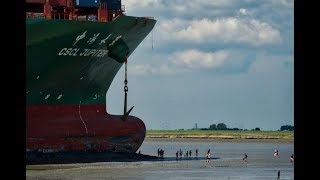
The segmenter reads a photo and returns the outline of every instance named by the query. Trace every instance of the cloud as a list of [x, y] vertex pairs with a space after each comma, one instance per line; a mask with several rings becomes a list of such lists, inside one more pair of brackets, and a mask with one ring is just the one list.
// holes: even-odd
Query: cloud
[[246, 13], [248, 13], [246, 9], [242, 8], [239, 10], [239, 14], [246, 15], [248, 14]]
[[168, 58], [169, 62], [168, 63], [156, 64], [150, 65], [152, 64], [141, 64], [135, 65], [130, 69], [130, 73], [137, 75], [148, 75], [152, 74], [159, 75], [170, 75], [180, 73], [192, 72], [192, 71], [200, 69], [214, 69], [222, 67], [229, 56], [230, 52], [226, 50], [222, 50], [214, 52], [202, 52], [198, 50], [194, 49], [188, 49], [190, 50], [185, 50], [177, 52], [172, 53]]
[[186, 50], [181, 52], [177, 52], [173, 53], [169, 59], [170, 59], [174, 62], [173, 63], [179, 66], [185, 67], [193, 69], [205, 68], [206, 69], [213, 69], [222, 66], [224, 62], [228, 57], [228, 51], [221, 50], [221, 51], [213, 52], [209, 52], [209, 53], [200, 51], [195, 49], [190, 49], [192, 50]]
[[240, 8], [236, 14], [239, 16], [252, 16], [252, 18], [254, 14], [253, 11], [249, 10], [245, 8]]
[[162, 32], [161, 37], [165, 38], [162, 40], [183, 41], [198, 43], [205, 43], [212, 42], [216, 44], [223, 43], [239, 43], [251, 45], [256, 46], [279, 43], [282, 41], [279, 30], [272, 28], [268, 23], [262, 22], [258, 20], [252, 19], [243, 19], [231, 17], [227, 18], [223, 18], [212, 20], [206, 18], [198, 20], [186, 21], [176, 19], [165, 21], [160, 22], [159, 28], [158, 32]]
[[200, 0], [191, 0], [187, 1], [183, 0], [142, 0], [144, 1], [138, 0], [123, 0], [123, 4], [125, 4], [131, 8], [137, 8], [141, 9], [148, 8], [161, 8], [159, 9], [165, 8], [168, 10], [175, 10], [180, 11], [178, 10], [183, 10], [187, 11], [194, 7], [209, 7], [207, 6], [214, 7], [227, 7], [234, 6], [234, 5], [236, 1], [232, 0], [218, 0], [212, 1]]
[[262, 9], [267, 8], [269, 11], [265, 13], [270, 14], [270, 10], [278, 8], [285, 9], [292, 9], [293, 5], [293, 0], [270, 0], [266, 1], [246, 0], [238, 1], [240, 0], [213, 0], [209, 1], [205, 0], [146, 0], [123, 0], [122, 3], [126, 8], [126, 12], [128, 15], [139, 16], [153, 16], [160, 20], [164, 20], [170, 17], [182, 17], [185, 19], [191, 19], [196, 16], [200, 18], [211, 16], [214, 17], [229, 17], [235, 15], [240, 8], [244, 9], [247, 11], [254, 9], [257, 9], [260, 13]]
[[[130, 74], [138, 75], [164, 75], [183, 74], [196, 72], [199, 73], [207, 72], [216, 73], [221, 75], [225, 75], [237, 73], [243, 73], [247, 72], [249, 67], [253, 60], [252, 53], [244, 50], [234, 49], [224, 49], [213, 51], [202, 51], [198, 49], [194, 48], [195, 49], [176, 50], [173, 52], [166, 55], [157, 56], [153, 55], [149, 58], [145, 57], [144, 59], [149, 59], [149, 60], [142, 63], [130, 66]], [[150, 60], [153, 62], [150, 65]]]
[[[170, 43], [178, 44], [183, 43], [196, 43], [201, 44], [208, 43], [218, 45], [237, 45], [261, 46], [278, 44], [282, 42], [281, 31], [282, 24], [276, 24], [268, 19], [271, 17], [270, 10], [280, 6], [290, 6], [292, 1], [283, 0], [275, 1], [266, 1], [258, 2], [250, 0], [239, 1], [235, 0], [223, 0], [213, 1], [199, 0], [195, 1], [173, 0], [125, 0], [121, 2], [130, 8], [128, 15], [149, 16], [154, 16], [158, 21], [153, 31], [156, 32], [154, 38], [158, 45], [166, 45]], [[282, 11], [276, 12], [278, 18]], [[263, 17], [258, 14], [264, 13]]]

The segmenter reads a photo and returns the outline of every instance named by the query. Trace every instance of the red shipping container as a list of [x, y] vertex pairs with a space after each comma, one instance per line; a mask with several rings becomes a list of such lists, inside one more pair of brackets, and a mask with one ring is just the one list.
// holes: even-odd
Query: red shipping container
[[66, 6], [67, 4], [67, 0], [49, 0], [49, 4], [52, 5]]
[[26, 3], [34, 3], [43, 4], [47, 1], [45, 0], [26, 0]]

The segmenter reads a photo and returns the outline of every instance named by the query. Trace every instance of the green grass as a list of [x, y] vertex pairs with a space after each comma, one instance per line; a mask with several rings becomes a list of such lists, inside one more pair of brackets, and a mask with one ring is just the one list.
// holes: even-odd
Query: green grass
[[151, 136], [166, 136], [170, 135], [173, 136], [178, 135], [176, 136], [191, 135], [206, 135], [210, 136], [211, 135], [215, 135], [220, 136], [218, 135], [225, 136], [234, 136], [234, 138], [238, 138], [242, 136], [261, 137], [266, 137], [271, 138], [273, 137], [279, 139], [293, 139], [294, 133], [293, 131], [261, 131], [249, 130], [245, 131], [237, 130], [147, 130], [146, 135], [150, 137]]

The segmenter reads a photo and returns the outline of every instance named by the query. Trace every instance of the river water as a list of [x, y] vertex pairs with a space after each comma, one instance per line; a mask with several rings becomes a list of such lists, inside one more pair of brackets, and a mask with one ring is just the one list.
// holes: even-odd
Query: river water
[[[153, 155], [157, 156], [157, 149], [164, 149], [164, 159], [157, 161], [127, 162], [104, 162], [84, 164], [38, 165], [30, 165], [26, 167], [26, 179], [81, 179], [85, 180], [94, 179], [164, 179], [168, 180], [187, 179], [197, 179], [201, 180], [208, 179], [239, 179], [248, 180], [253, 179], [257, 180], [277, 179], [277, 174], [280, 170], [280, 179], [294, 179], [294, 164], [290, 162], [290, 157], [294, 152], [294, 143], [274, 140], [213, 140], [183, 139], [146, 139], [139, 150], [144, 154]], [[187, 158], [183, 155], [181, 158], [176, 159], [176, 152], [181, 149], [184, 154], [191, 149], [193, 156]], [[211, 159], [209, 163], [206, 162], [205, 155], [209, 148], [211, 152]], [[279, 157], [274, 157], [273, 153], [276, 148], [279, 152]], [[247, 153], [248, 157], [247, 162], [243, 162], [244, 153]], [[198, 149], [198, 158], [195, 157], [195, 150]]]

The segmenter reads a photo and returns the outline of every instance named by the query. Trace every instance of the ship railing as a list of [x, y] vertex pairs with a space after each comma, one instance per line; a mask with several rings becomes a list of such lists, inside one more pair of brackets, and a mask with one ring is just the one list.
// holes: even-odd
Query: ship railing
[[45, 18], [44, 13], [40, 13], [30, 12], [26, 12], [26, 18]]
[[78, 20], [78, 15], [73, 15], [72, 18], [72, 20]]
[[[52, 19], [67, 19], [71, 20], [88, 21], [98, 21], [97, 16], [93, 14], [85, 15], [73, 15], [71, 16], [67, 13], [58, 13], [54, 12], [50, 14], [52, 15], [51, 16], [47, 16], [47, 18]], [[44, 14], [44, 13], [26, 12], [26, 18], [46, 18]], [[114, 17], [117, 18], [118, 16]]]
[[61, 14], [59, 13], [51, 13], [51, 18], [54, 19], [61, 19]]
[[51, 18], [54, 19], [69, 19], [69, 14], [67, 13], [51, 13]]
[[87, 21], [87, 15], [78, 15], [77, 17], [78, 19], [76, 20], [83, 21]]

